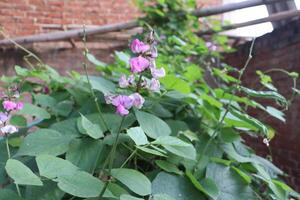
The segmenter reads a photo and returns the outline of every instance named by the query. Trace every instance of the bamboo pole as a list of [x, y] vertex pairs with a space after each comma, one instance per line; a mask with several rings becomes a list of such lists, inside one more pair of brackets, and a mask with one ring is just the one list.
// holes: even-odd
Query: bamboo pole
[[216, 33], [221, 32], [228, 30], [240, 28], [253, 25], [259, 24], [267, 22], [272, 22], [286, 19], [295, 17], [300, 16], [300, 10], [296, 10], [294, 11], [287, 11], [276, 14], [274, 14], [268, 17], [255, 20], [241, 23], [223, 26], [222, 27], [220, 30], [213, 30], [201, 31], [196, 34], [199, 36], [208, 35]]
[[283, 2], [290, 1], [292, 0], [249, 0], [245, 1], [236, 3], [231, 3], [219, 6], [215, 6], [211, 7], [198, 9], [192, 12], [195, 16], [200, 17], [210, 16], [232, 11], [240, 9], [252, 7], [262, 5], [273, 4], [279, 2]]
[[[61, 40], [80, 38], [83, 37], [83, 29], [78, 30], [58, 31], [53, 32], [27, 36], [18, 37], [11, 39], [20, 44], [28, 44], [38, 42], [60, 41]], [[194, 11], [193, 14], [196, 16], [201, 17], [213, 15], [231, 11], [244, 8], [260, 5], [266, 4], [270, 4], [278, 2], [287, 1], [291, 0], [248, 0], [246, 1], [237, 3], [233, 3], [225, 5], [206, 8], [202, 8]], [[108, 32], [119, 31], [133, 28], [138, 27], [138, 21], [134, 20], [129, 22], [107, 25], [96, 27], [87, 28], [86, 31], [87, 36], [98, 34], [106, 33]], [[12, 45], [11, 40], [7, 38], [0, 41], [0, 46], [5, 46]]]

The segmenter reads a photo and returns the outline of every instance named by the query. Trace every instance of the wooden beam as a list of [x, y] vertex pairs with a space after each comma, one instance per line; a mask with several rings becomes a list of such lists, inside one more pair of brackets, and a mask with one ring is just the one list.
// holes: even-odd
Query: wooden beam
[[228, 30], [240, 28], [244, 27], [258, 24], [267, 22], [271, 22], [278, 21], [286, 19], [295, 17], [300, 16], [300, 10], [295, 10], [297, 11], [287, 11], [276, 14], [274, 14], [268, 17], [255, 20], [241, 23], [223, 26], [222, 27], [220, 30], [211, 30], [201, 31], [196, 34], [199, 36], [200, 36], [212, 34], [225, 31]]
[[262, 5], [273, 4], [278, 2], [282, 2], [291, 1], [293, 0], [248, 0], [244, 1], [241, 2], [225, 4], [220, 6], [216, 6], [205, 8], [198, 9], [194, 11], [193, 12], [194, 15], [198, 17], [202, 17], [220, 14], [240, 9], [252, 7]]
[[[58, 31], [53, 32], [27, 36], [17, 37], [12, 39], [16, 42], [20, 44], [28, 44], [38, 42], [42, 42], [57, 41], [69, 39], [74, 38], [74, 39], [78, 38], [82, 38], [84, 33], [83, 29], [78, 30]], [[270, 4], [283, 1], [291, 1], [289, 0], [248, 0], [243, 2], [238, 3], [234, 3], [218, 6], [207, 8], [203, 8], [193, 11], [193, 15], [200, 17], [213, 15], [231, 11], [244, 8], [265, 4]], [[87, 36], [122, 30], [138, 27], [138, 21], [134, 20], [129, 22], [107, 25], [96, 27], [92, 27], [86, 28], [86, 34]], [[8, 38], [0, 40], [0, 46], [12, 45], [11, 40]]]

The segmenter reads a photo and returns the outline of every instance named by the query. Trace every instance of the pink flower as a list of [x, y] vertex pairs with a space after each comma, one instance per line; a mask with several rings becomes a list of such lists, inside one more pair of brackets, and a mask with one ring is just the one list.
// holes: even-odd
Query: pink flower
[[155, 47], [151, 49], [151, 57], [153, 58], [157, 58], [158, 57], [158, 53], [156, 48]]
[[165, 72], [164, 68], [156, 69], [158, 68], [153, 68], [149, 69], [151, 70], [151, 76], [152, 74], [153, 78], [157, 78], [155, 79], [160, 78], [161, 78], [165, 76]]
[[107, 94], [104, 96], [106, 104], [112, 104], [112, 102], [115, 96], [110, 94]]
[[125, 88], [129, 86], [129, 82], [126, 77], [125, 75], [121, 75], [120, 79], [119, 80], [119, 87], [121, 88]]
[[129, 84], [132, 85], [134, 84], [135, 80], [135, 79], [134, 75], [130, 75], [128, 79]]
[[148, 88], [150, 89], [148, 90], [155, 91], [159, 91], [160, 87], [160, 82], [156, 79], [152, 78], [151, 80]]
[[145, 101], [143, 97], [138, 93], [135, 93], [129, 96], [129, 97], [133, 99], [133, 104], [136, 108], [140, 109], [143, 105]]
[[8, 119], [8, 115], [2, 112], [0, 114], [0, 125], [4, 124]]
[[1, 132], [5, 135], [6, 134], [11, 134], [17, 132], [18, 130], [15, 126], [11, 125], [7, 125], [1, 128]]
[[12, 101], [6, 100], [5, 102], [4, 100], [2, 104], [5, 110], [10, 111], [15, 109], [17, 105], [16, 103]]
[[129, 112], [124, 106], [120, 105], [118, 105], [116, 111], [116, 113], [122, 116], [128, 115], [129, 113]]
[[135, 73], [139, 73], [143, 71], [147, 68], [148, 68], [150, 64], [148, 60], [147, 59], [142, 57], [143, 56], [139, 56], [137, 57], [131, 58], [129, 62], [130, 62], [131, 70], [131, 72]]
[[120, 105], [121, 105], [127, 109], [130, 109], [132, 107], [133, 103], [133, 99], [132, 99], [129, 97], [125, 95], [119, 95], [115, 97], [112, 101], [112, 105], [116, 106], [116, 107]]
[[131, 44], [130, 47], [132, 52], [135, 53], [143, 53], [149, 50], [150, 48], [150, 46], [137, 39], [134, 39]]
[[16, 104], [16, 108], [14, 109], [18, 110], [22, 110], [24, 106], [24, 103], [22, 102], [17, 102]]

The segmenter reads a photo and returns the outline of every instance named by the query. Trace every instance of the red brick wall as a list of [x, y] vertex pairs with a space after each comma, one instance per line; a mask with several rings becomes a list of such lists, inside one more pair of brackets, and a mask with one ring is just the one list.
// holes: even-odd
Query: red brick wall
[[[254, 57], [245, 74], [244, 83], [256, 89], [259, 88], [257, 79], [255, 77], [256, 70], [260, 70], [264, 71], [273, 68], [281, 68], [290, 71], [294, 71], [300, 73], [300, 20], [291, 23], [270, 33], [258, 38], [255, 44]], [[270, 118], [266, 121], [273, 126], [277, 130], [275, 139], [270, 142], [271, 150], [275, 163], [291, 176], [288, 179], [289, 182], [299, 193], [300, 189], [300, 127], [300, 98], [297, 97], [288, 111], [285, 112], [287, 120], [286, 124]], [[227, 63], [237, 67], [243, 66], [246, 60], [249, 50], [250, 42], [239, 47], [238, 52], [226, 56]], [[272, 73], [274, 83], [286, 97], [290, 97], [291, 93], [292, 81], [285, 76], [279, 73]], [[260, 154], [265, 155], [269, 154], [267, 147], [262, 142], [262, 138], [256, 139], [251, 139], [247, 138], [249, 144], [255, 148]], [[260, 113], [252, 113], [259, 116], [263, 114]], [[300, 83], [298, 80], [297, 87], [300, 88]]]
[[[49, 24], [60, 25], [80, 25], [84, 24], [89, 25], [100, 25], [124, 22], [137, 18], [139, 15], [138, 9], [136, 8], [131, 0], [0, 0], [0, 25], [3, 26], [12, 37], [34, 34], [51, 31]], [[200, 6], [214, 5], [218, 4], [222, 0], [198, 0]]]

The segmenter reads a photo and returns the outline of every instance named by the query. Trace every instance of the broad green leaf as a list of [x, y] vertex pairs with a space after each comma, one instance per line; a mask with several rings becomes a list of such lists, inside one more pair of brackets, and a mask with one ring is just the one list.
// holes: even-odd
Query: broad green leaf
[[92, 172], [96, 167], [97, 162], [97, 158], [99, 158], [103, 148], [103, 145], [101, 140], [95, 140], [88, 138], [85, 138], [81, 139], [75, 139], [71, 141], [69, 149], [66, 154], [66, 159], [68, 160], [75, 165], [84, 170], [88, 172]]
[[32, 104], [26, 103], [25, 102], [23, 109], [17, 112], [17, 114], [22, 115], [28, 115], [33, 116], [39, 119], [49, 119], [51, 116], [46, 110], [42, 108]]
[[158, 136], [163, 136], [170, 135], [171, 131], [170, 127], [167, 124], [167, 123], [162, 120], [154, 115], [144, 112], [136, 110], [135, 112], [136, 116], [137, 119], [141, 127], [148, 136], [155, 139], [156, 138], [160, 137]]
[[71, 101], [69, 100], [65, 100], [63, 101], [62, 101], [55, 105], [52, 109], [55, 114], [55, 115], [64, 116], [62, 117], [67, 117], [71, 112], [73, 108], [73, 104], [75, 104]]
[[273, 107], [269, 106], [266, 107], [266, 112], [267, 112], [272, 116], [282, 121], [283, 122], [285, 122], [286, 121], [284, 117], [285, 115], [284, 113], [277, 109]]
[[155, 155], [165, 157], [167, 156], [161, 152], [157, 150], [153, 149], [147, 147], [137, 146], [138, 149], [144, 152]]
[[161, 79], [161, 81], [166, 88], [166, 89], [171, 90], [175, 90], [180, 92], [184, 94], [187, 94], [191, 92], [190, 86], [189, 86], [188, 82], [185, 81], [180, 78], [175, 76], [176, 75], [166, 75], [165, 77]]
[[180, 175], [182, 175], [182, 171], [180, 171], [176, 165], [172, 163], [162, 160], [156, 160], [155, 162], [157, 166], [158, 166], [165, 171], [170, 173], [174, 173]]
[[187, 158], [193, 160], [197, 159], [196, 158], [196, 151], [193, 145], [183, 141], [175, 137], [169, 136], [160, 136], [153, 142], [151, 143], [161, 145], [167, 150], [172, 153], [181, 157]]
[[196, 179], [192, 173], [188, 171], [189, 172], [186, 172], [187, 177], [188, 177], [191, 182], [198, 190], [202, 192], [206, 195], [215, 200], [218, 198], [219, 194], [218, 188], [217, 187], [215, 183], [210, 179], [206, 179], [202, 180], [202, 183], [201, 183]]
[[250, 157], [246, 157], [241, 155], [237, 152], [232, 144], [226, 143], [227, 144], [222, 144], [221, 147], [228, 156], [241, 163], [251, 162], [254, 160]]
[[251, 177], [241, 170], [236, 167], [232, 166], [231, 167], [232, 169], [238, 173], [247, 184], [250, 184], [251, 182]]
[[62, 199], [65, 193], [58, 188], [56, 183], [51, 181], [43, 181], [43, 186], [27, 186], [25, 195], [26, 199], [39, 200], [53, 200]]
[[72, 195], [79, 197], [87, 198], [91, 197], [95, 197], [99, 196], [101, 191], [104, 186], [104, 183], [102, 182], [97, 178], [86, 172], [82, 171], [77, 171], [76, 173], [72, 174], [68, 174], [60, 175], [55, 181], [59, 182], [58, 183], [58, 187], [63, 191]]
[[105, 67], [107, 64], [103, 62], [98, 60], [95, 56], [89, 53], [87, 53], [87, 55], [86, 55], [88, 60], [96, 66], [99, 67], [100, 66], [101, 67]]
[[231, 128], [224, 128], [222, 129], [221, 129], [220, 133], [220, 137], [224, 142], [231, 143], [237, 140], [240, 140], [241, 138], [239, 134]]
[[174, 198], [166, 194], [156, 194], [153, 196], [153, 200], [176, 200]]
[[5, 140], [0, 140], [0, 184], [4, 184], [7, 180], [7, 175], [5, 169], [6, 162], [8, 159], [7, 150], [6, 148], [6, 144]]
[[200, 98], [208, 102], [209, 104], [218, 108], [221, 108], [222, 107], [222, 103], [214, 98], [215, 97], [210, 96], [206, 94], [201, 94]]
[[24, 116], [20, 115], [13, 115], [10, 119], [10, 123], [13, 125], [22, 127], [26, 127], [27, 125], [27, 120]]
[[257, 200], [258, 198], [254, 192], [249, 186], [245, 184], [239, 176], [239, 175], [231, 171], [230, 168], [225, 166], [213, 163], [208, 165], [206, 173], [206, 177], [211, 179], [216, 183], [219, 190], [219, 196], [216, 200], [238, 200], [245, 199]]
[[21, 67], [17, 65], [15, 65], [15, 71], [17, 75], [22, 76], [28, 76], [30, 72], [28, 69]]
[[34, 132], [32, 133], [25, 137], [25, 138], [17, 154], [18, 156], [22, 155], [26, 155], [35, 156], [44, 154], [55, 155], [60, 155], [64, 153], [68, 150], [70, 141], [74, 138], [69, 135], [64, 135], [61, 133], [54, 130], [48, 129], [41, 129]]
[[141, 127], [134, 127], [129, 129], [128, 128], [127, 133], [130, 137], [135, 143], [135, 144], [139, 146], [140, 145], [144, 145], [149, 143], [148, 140]]
[[41, 156], [37, 156], [36, 159], [37, 165], [41, 176], [43, 176], [49, 179], [54, 179], [57, 177], [68, 174], [72, 174], [78, 170], [78, 167], [77, 167], [68, 161], [64, 160], [64, 159], [49, 155], [39, 155]]
[[43, 184], [39, 178], [39, 177], [34, 174], [29, 168], [19, 161], [18, 160], [10, 159], [9, 159], [6, 164], [5, 168], [8, 175], [14, 180], [15, 184], [24, 185], [33, 185], [42, 186]]
[[92, 85], [92, 88], [101, 92], [104, 94], [106, 94], [113, 93], [115, 90], [115, 84], [110, 81], [105, 79], [101, 77], [91, 76], [89, 76], [91, 85]]
[[169, 174], [164, 172], [160, 172], [153, 181], [152, 184], [152, 193], [154, 196], [158, 194], [162, 195], [167, 195], [173, 199], [176, 200], [202, 200], [206, 199], [201, 192], [196, 189], [190, 182], [188, 179], [182, 176], [174, 175]]
[[249, 95], [249, 96], [263, 98], [273, 99], [279, 102], [283, 105], [287, 105], [287, 100], [283, 96], [278, 93], [274, 91], [257, 91], [244, 87], [240, 87], [242, 91]]
[[35, 94], [34, 96], [34, 100], [35, 104], [45, 108], [50, 108], [54, 107], [57, 103], [56, 99], [48, 95], [42, 94], [38, 93], [40, 94]]
[[85, 117], [86, 116], [81, 115], [81, 124], [84, 130], [84, 134], [86, 134], [95, 139], [98, 139], [104, 137], [103, 132], [103, 131], [99, 125], [97, 124], [92, 123], [92, 122]]
[[120, 196], [120, 200], [143, 200], [143, 199], [132, 196], [127, 194], [124, 194]]
[[80, 137], [81, 135], [78, 129], [77, 128], [77, 118], [72, 118], [52, 124], [49, 128], [57, 131], [62, 133], [67, 136], [68, 135], [73, 138], [76, 137]]
[[191, 65], [186, 68], [186, 72], [184, 74], [185, 78], [186, 78], [190, 81], [192, 81], [199, 80], [202, 76], [201, 68], [199, 66], [195, 65]]
[[121, 169], [112, 169], [111, 173], [114, 178], [115, 178], [126, 186], [132, 191], [137, 194], [143, 196], [151, 194], [151, 183], [147, 177], [138, 171], [131, 169], [124, 169], [119, 168]]
[[[104, 183], [97, 178], [86, 172], [80, 170], [70, 162], [66, 160], [49, 155], [41, 155], [36, 158], [36, 160], [41, 176], [43, 176], [53, 180], [53, 181], [58, 182], [58, 187], [63, 191], [78, 197], [88, 198], [91, 197], [97, 197], [100, 193], [101, 189], [104, 187]], [[112, 196], [109, 190], [107, 190], [106, 195]]]
[[17, 195], [19, 194], [17, 194], [11, 190], [9, 189], [1, 188], [0, 191], [0, 199], [3, 200], [25, 200]]
[[181, 146], [186, 147], [192, 145], [176, 137], [172, 136], [161, 136], [156, 139], [156, 140], [152, 142], [152, 144], [161, 145], [166, 145], [177, 146]]

